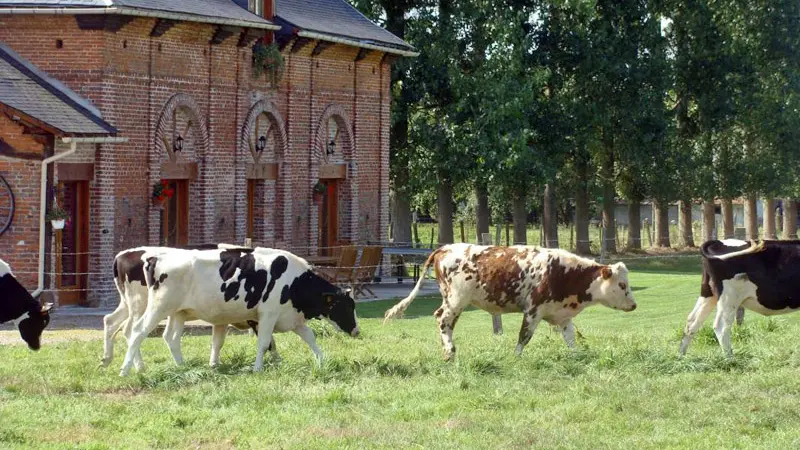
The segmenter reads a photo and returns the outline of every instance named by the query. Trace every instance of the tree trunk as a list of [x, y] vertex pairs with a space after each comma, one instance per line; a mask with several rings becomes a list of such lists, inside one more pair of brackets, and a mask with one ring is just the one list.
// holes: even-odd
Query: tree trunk
[[794, 199], [788, 198], [783, 199], [783, 232], [782, 239], [789, 240], [797, 239], [797, 206]]
[[755, 194], [750, 194], [745, 197], [744, 214], [746, 234], [746, 239], [751, 240], [759, 239], [758, 227], [757, 206], [756, 207], [757, 198]]
[[588, 176], [587, 165], [585, 161], [581, 160], [576, 164], [578, 179], [576, 183], [575, 202], [575, 227], [576, 239], [575, 243], [576, 253], [587, 255], [590, 253], [589, 231], [589, 217], [588, 190], [587, 184]]
[[409, 246], [412, 241], [411, 227], [412, 217], [410, 198], [404, 195], [399, 194], [395, 192], [393, 197], [392, 224], [392, 231], [394, 242]]
[[559, 248], [558, 234], [557, 210], [555, 188], [552, 184], [545, 184], [544, 202], [543, 229], [545, 240], [545, 247], [552, 248]]
[[514, 228], [513, 245], [527, 245], [527, 215], [526, 198], [524, 193], [520, 193], [514, 198], [513, 205], [513, 224]]
[[480, 182], [475, 185], [475, 193], [477, 201], [477, 209], [476, 213], [477, 227], [478, 244], [484, 244], [483, 239], [483, 235], [489, 233], [490, 211], [488, 201], [488, 190], [486, 184]]
[[656, 236], [655, 241], [657, 247], [670, 247], [669, 224], [669, 203], [661, 200], [656, 200], [653, 204], [654, 227]]
[[693, 236], [692, 219], [692, 202], [684, 200], [679, 202], [679, 224], [680, 232], [683, 244], [686, 247], [694, 247], [695, 245]]
[[634, 200], [628, 199], [628, 249], [641, 249], [641, 202], [638, 200]]
[[775, 200], [771, 198], [764, 198], [763, 201], [764, 206], [763, 211], [763, 222], [764, 234], [763, 238], [772, 240], [777, 239], [775, 215]]
[[453, 200], [452, 183], [448, 180], [440, 180], [438, 187], [438, 230], [439, 238], [438, 242], [442, 244], [454, 243], [453, 230]]
[[721, 209], [723, 225], [723, 234], [725, 239], [735, 238], [734, 229], [733, 209], [732, 198], [723, 198], [721, 201]]
[[613, 171], [614, 165], [613, 157], [609, 157], [605, 163], [603, 169], [603, 210], [602, 214], [603, 228], [603, 241], [600, 246], [608, 253], [616, 253], [616, 225], [614, 213], [615, 213], [615, 188]]
[[709, 241], [714, 239], [714, 232], [716, 228], [715, 211], [715, 205], [713, 200], [707, 200], [703, 202], [703, 242]]

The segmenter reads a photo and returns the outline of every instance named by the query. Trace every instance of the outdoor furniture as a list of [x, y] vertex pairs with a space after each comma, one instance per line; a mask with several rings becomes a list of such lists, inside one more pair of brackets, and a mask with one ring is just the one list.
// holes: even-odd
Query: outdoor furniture
[[339, 258], [330, 256], [310, 256], [303, 259], [306, 259], [306, 261], [315, 266], [323, 266], [332, 267], [337, 265]]
[[352, 273], [350, 282], [353, 290], [353, 298], [356, 299], [361, 295], [366, 295], [366, 291], [370, 293], [373, 299], [378, 297], [367, 285], [373, 282], [376, 269], [380, 265], [383, 251], [382, 247], [373, 246], [368, 247], [363, 247], [358, 265]]
[[339, 256], [334, 266], [335, 267], [322, 267], [315, 269], [322, 277], [335, 284], [350, 282], [352, 274], [356, 265], [358, 251], [355, 245], [341, 248]]
[[[432, 253], [433, 249], [423, 248], [401, 247], [383, 247], [383, 254], [389, 255], [412, 256], [423, 257], [423, 262]], [[416, 260], [413, 264], [413, 274], [414, 280], [419, 279], [419, 270], [420, 262]], [[398, 283], [402, 283], [402, 273], [398, 273]]]

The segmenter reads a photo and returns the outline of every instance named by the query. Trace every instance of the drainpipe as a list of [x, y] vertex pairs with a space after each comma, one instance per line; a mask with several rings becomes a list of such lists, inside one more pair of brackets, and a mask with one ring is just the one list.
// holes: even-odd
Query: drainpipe
[[59, 139], [64, 143], [70, 144], [70, 149], [66, 151], [44, 159], [42, 163], [40, 186], [40, 206], [39, 229], [39, 255], [38, 282], [37, 289], [31, 295], [35, 298], [43, 292], [44, 288], [45, 252], [46, 248], [45, 233], [45, 227], [47, 192], [47, 168], [48, 164], [62, 159], [73, 154], [77, 151], [77, 144], [82, 142], [91, 143], [118, 143], [127, 142], [127, 138], [114, 137], [104, 138], [73, 138], [66, 137]]
[[57, 161], [73, 154], [77, 151], [77, 142], [72, 141], [69, 150], [44, 159], [42, 163], [40, 186], [40, 203], [39, 238], [39, 257], [38, 280], [37, 289], [31, 294], [35, 299], [44, 289], [45, 249], [46, 245], [45, 238], [45, 225], [47, 194], [46, 190], [47, 186], [47, 167], [49, 163]]

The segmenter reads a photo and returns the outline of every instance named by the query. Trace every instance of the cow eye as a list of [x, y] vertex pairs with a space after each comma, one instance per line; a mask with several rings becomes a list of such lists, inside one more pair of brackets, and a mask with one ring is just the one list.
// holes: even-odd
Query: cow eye
[[627, 284], [625, 283], [619, 283], [619, 286], [622, 290], [626, 290], [627, 288]]

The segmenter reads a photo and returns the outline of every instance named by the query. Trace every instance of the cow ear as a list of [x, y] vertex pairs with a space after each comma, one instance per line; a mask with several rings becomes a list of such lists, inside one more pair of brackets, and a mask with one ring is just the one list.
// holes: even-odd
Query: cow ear
[[613, 274], [613, 273], [610, 267], [605, 266], [607, 267], [603, 267], [601, 272], [603, 279], [607, 279], [606, 280], [611, 278]]
[[41, 313], [49, 313], [50, 309], [53, 307], [53, 303], [48, 303], [50, 302], [46, 303], [41, 307]]

